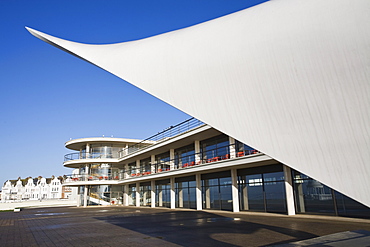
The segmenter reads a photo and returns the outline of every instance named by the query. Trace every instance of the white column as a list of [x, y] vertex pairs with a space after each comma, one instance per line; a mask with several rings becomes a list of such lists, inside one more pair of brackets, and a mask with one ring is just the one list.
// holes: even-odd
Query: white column
[[231, 169], [232, 190], [232, 198], [233, 208], [233, 212], [239, 212], [239, 202], [238, 191], [237, 174], [237, 170], [235, 169]]
[[90, 158], [90, 145], [88, 142], [86, 145], [86, 158]]
[[[244, 210], [249, 210], [249, 206], [248, 191], [248, 185], [246, 180], [243, 186], [243, 198], [244, 206]], [[245, 176], [244, 177], [245, 179]]]
[[151, 207], [153, 208], [155, 207], [156, 197], [155, 185], [155, 181], [153, 179], [151, 182]]
[[295, 215], [295, 206], [294, 202], [293, 185], [292, 180], [291, 171], [290, 167], [283, 165], [284, 174], [285, 184], [286, 199], [287, 207], [287, 214], [290, 215]]
[[135, 202], [136, 207], [140, 207], [140, 184], [138, 181], [136, 184], [136, 204]]
[[123, 178], [125, 179], [130, 177], [129, 165], [127, 164], [125, 164], [124, 167], [124, 171]]
[[155, 163], [156, 165], [155, 155], [151, 155], [151, 174], [154, 174], [155, 172]]
[[197, 210], [202, 210], [202, 195], [201, 178], [201, 174], [196, 174], [196, 206]]
[[234, 138], [230, 137], [229, 138], [229, 142], [230, 154], [230, 158], [235, 158], [236, 156], [236, 142]]
[[[162, 188], [158, 191], [155, 192], [158, 193], [158, 206], [161, 207], [163, 206], [163, 193]], [[161, 187], [162, 187], [162, 185], [158, 185]]]
[[170, 207], [171, 209], [175, 209], [175, 199], [176, 201], [175, 192], [175, 179], [176, 178], [172, 177], [170, 179]]
[[140, 173], [140, 160], [136, 160], [136, 175]]
[[178, 194], [179, 192], [178, 196], [179, 204], [179, 208], [182, 208], [183, 206], [183, 192], [182, 183], [179, 183], [178, 190]]
[[197, 140], [194, 142], [195, 154], [195, 162], [196, 164], [200, 164], [201, 162], [200, 146], [200, 142], [201, 141]]
[[298, 193], [298, 197], [299, 203], [300, 213], [304, 213], [305, 211], [305, 204], [303, 190], [303, 185], [304, 184], [301, 183], [297, 184]]
[[174, 170], [174, 165], [175, 161], [174, 163], [175, 156], [174, 149], [170, 149], [170, 170]]
[[89, 176], [89, 166], [90, 165], [86, 164], [85, 169], [85, 174], [83, 179], [81, 180], [86, 181], [87, 181]]
[[85, 185], [84, 188], [84, 197], [83, 206], [86, 207], [87, 207], [87, 202], [88, 190], [88, 186]]
[[123, 201], [124, 199], [123, 204], [124, 206], [128, 206], [129, 204], [129, 200], [128, 196], [129, 186], [130, 185], [126, 184], [124, 186], [123, 197]]

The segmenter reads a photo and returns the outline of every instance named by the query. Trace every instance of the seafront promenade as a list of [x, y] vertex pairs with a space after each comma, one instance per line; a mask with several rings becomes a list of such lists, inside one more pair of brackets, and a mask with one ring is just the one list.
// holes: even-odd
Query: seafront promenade
[[56, 199], [55, 200], [51, 199], [49, 200], [40, 200], [42, 201], [36, 200], [32, 200], [17, 202], [0, 202], [0, 211], [9, 210], [13, 210], [16, 208], [20, 208], [41, 207], [51, 207], [72, 206], [76, 206], [78, 201], [74, 200]]
[[291, 243], [308, 239], [312, 243], [321, 244], [325, 243], [325, 246], [366, 246], [369, 242], [370, 220], [322, 216], [289, 216], [276, 214], [254, 213], [237, 213], [216, 211], [176, 210], [161, 208], [142, 208], [114, 206], [100, 207], [65, 207], [27, 208], [18, 213], [10, 212], [0, 212], [0, 246], [7, 246], [162, 246], [269, 246], [273, 245], [294, 246], [309, 246], [301, 242], [297, 245]]

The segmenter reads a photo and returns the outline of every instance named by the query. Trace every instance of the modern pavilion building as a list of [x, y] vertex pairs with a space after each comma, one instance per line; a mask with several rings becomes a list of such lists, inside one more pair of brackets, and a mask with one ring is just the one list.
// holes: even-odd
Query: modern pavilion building
[[78, 172], [73, 174], [72, 181], [66, 185], [79, 187], [80, 199], [80, 205], [84, 206], [95, 205], [118, 205], [142, 207], [157, 207], [226, 210], [237, 212], [244, 211], [275, 212], [289, 214], [303, 213], [351, 216], [370, 217], [370, 209], [315, 180], [281, 163], [253, 148], [193, 118], [165, 130], [143, 141], [118, 138], [86, 138], [71, 140], [66, 143], [67, 148], [78, 151], [65, 156], [64, 167], [78, 168]]
[[[305, 188], [320, 202], [336, 201], [335, 196], [325, 185], [365, 205], [370, 207], [370, 97], [370, 44], [370, 0], [277, 0], [267, 2], [205, 23], [140, 40], [108, 45], [88, 45], [65, 40], [28, 28], [33, 35], [48, 43], [110, 72], [207, 124], [185, 133], [184, 138], [164, 140], [142, 150], [119, 157], [117, 163], [133, 168], [132, 173], [125, 170], [127, 177], [117, 183], [126, 186], [124, 197], [135, 191], [134, 205], [146, 205], [150, 182], [151, 206], [162, 205], [164, 194], [176, 199], [176, 185], [196, 189], [196, 208], [252, 209], [252, 190], [259, 188], [266, 194], [258, 199], [263, 201], [263, 208], [268, 209], [274, 200], [267, 196], [269, 182], [284, 186], [273, 195], [284, 194], [286, 211], [289, 215], [295, 212], [312, 211], [304, 196]], [[176, 170], [176, 153], [187, 145], [194, 146], [194, 166]], [[199, 155], [207, 149], [209, 138], [215, 138], [214, 149], [220, 143], [229, 145], [229, 153], [214, 154], [209, 163], [209, 156]], [[237, 140], [262, 153], [238, 156]], [[169, 163], [169, 171], [152, 170], [162, 153]], [[170, 206], [182, 205], [184, 198], [178, 191], [178, 200], [169, 200]], [[150, 161], [151, 169], [144, 174], [138, 168]], [[204, 128], [210, 128], [219, 134], [201, 135]], [[239, 187], [244, 184], [255, 184], [245, 190]], [[141, 191], [147, 191], [145, 198], [136, 196]], [[340, 212], [343, 204], [336, 203], [336, 212]], [[190, 133], [198, 133], [193, 137], [186, 137]], [[229, 183], [230, 189], [223, 189]], [[182, 175], [192, 176], [185, 179]], [[315, 179], [311, 180], [303, 174]]]

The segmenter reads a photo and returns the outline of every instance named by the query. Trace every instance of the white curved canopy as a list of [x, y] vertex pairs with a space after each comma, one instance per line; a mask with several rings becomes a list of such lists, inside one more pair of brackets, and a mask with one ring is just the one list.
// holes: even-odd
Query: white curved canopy
[[96, 65], [108, 71], [221, 131], [269, 155], [275, 159], [314, 178], [335, 189], [365, 204], [370, 207], [370, 112], [370, 0], [275, 0], [217, 19], [191, 27], [137, 41], [106, 45], [90, 45], [70, 42], [34, 30], [28, 29], [35, 36], [57, 47]]

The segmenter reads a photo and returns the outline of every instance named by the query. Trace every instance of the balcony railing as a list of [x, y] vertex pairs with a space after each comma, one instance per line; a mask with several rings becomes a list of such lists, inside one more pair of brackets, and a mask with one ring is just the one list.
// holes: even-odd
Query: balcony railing
[[[228, 145], [214, 149], [191, 155], [179, 157], [171, 160], [153, 163], [148, 166], [142, 167], [130, 167], [129, 170], [125, 171], [126, 177], [139, 177], [148, 175], [153, 174], [182, 169], [189, 168], [203, 164], [207, 164], [219, 161], [231, 159], [257, 154], [261, 153], [257, 150], [241, 150], [231, 153], [229, 148], [236, 145]], [[224, 151], [227, 150], [227, 152]]]
[[[88, 174], [77, 174], [71, 175], [71, 178], [67, 179], [71, 182], [86, 181], [100, 181], [102, 182], [112, 180], [122, 180], [126, 178], [138, 177], [170, 171], [183, 169], [187, 169], [192, 167], [211, 163], [225, 160], [238, 158], [251, 155], [260, 154], [259, 150], [241, 150], [234, 152], [230, 152], [232, 145], [225, 146], [195, 154], [186, 156], [178, 157], [172, 160], [150, 163], [140, 167], [131, 167], [127, 170], [120, 169], [120, 173], [117, 168], [112, 168], [116, 171], [108, 173], [97, 173], [93, 170]], [[224, 150], [229, 150], [226, 154]]]
[[85, 181], [101, 181], [118, 180], [122, 180], [123, 178], [123, 174], [121, 173], [119, 174], [79, 174], [75, 174], [70, 178], [70, 182]]
[[140, 142], [133, 145], [131, 145], [127, 148], [120, 151], [119, 154], [119, 158], [121, 158], [135, 152], [139, 151], [148, 147], [152, 145], [154, 145], [153, 142], [157, 143], [168, 139], [178, 135], [189, 131], [199, 126], [204, 125], [204, 123], [199, 120], [194, 118], [191, 118], [174, 126], [171, 126], [161, 132], [158, 133]]
[[104, 153], [100, 153], [94, 152], [90, 153], [86, 153], [74, 152], [76, 153], [71, 153], [64, 156], [64, 161], [74, 160], [83, 159], [117, 159], [118, 157], [118, 152], [108, 154]]
[[81, 159], [110, 159], [110, 158], [114, 159], [121, 158], [127, 155], [141, 150], [156, 143], [178, 135], [184, 133], [204, 124], [204, 123], [194, 118], [191, 118], [174, 126], [171, 126], [164, 130], [138, 143], [129, 146], [129, 147], [118, 152], [113, 152], [109, 154], [93, 152], [87, 153], [76, 152], [64, 155], [64, 161], [76, 160]]

